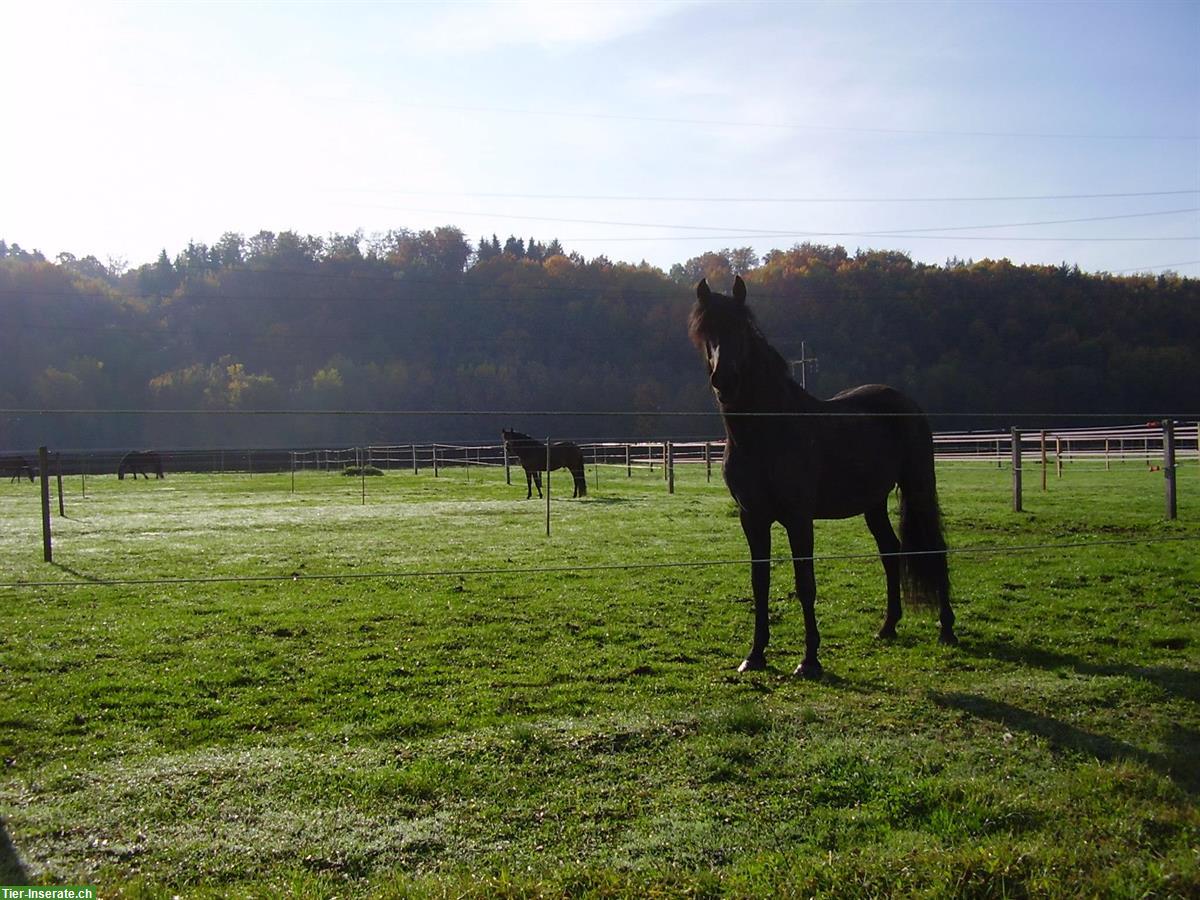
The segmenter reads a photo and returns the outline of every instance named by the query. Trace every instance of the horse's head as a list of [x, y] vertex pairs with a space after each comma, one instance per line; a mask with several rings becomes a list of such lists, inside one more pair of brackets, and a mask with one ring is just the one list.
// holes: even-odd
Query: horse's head
[[746, 304], [746, 285], [739, 275], [734, 281], [732, 296], [712, 292], [704, 278], [696, 287], [697, 300], [689, 319], [689, 333], [693, 342], [704, 355], [710, 376], [710, 384], [719, 403], [727, 405], [736, 401], [745, 381], [746, 369], [750, 359], [758, 329]]
[[502, 438], [505, 443], [531, 441], [532, 439], [529, 435], [510, 429], [502, 429]]

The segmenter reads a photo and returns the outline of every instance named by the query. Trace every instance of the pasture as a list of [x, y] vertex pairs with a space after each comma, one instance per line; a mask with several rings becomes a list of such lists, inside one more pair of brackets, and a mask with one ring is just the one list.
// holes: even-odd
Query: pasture
[[[274, 476], [169, 474], [164, 481], [119, 482], [115, 476], [66, 479], [66, 519], [55, 518], [55, 564], [43, 564], [35, 486], [0, 483], [0, 581], [88, 581], [84, 587], [0, 587], [0, 867], [0, 880], [97, 884], [105, 896], [1051, 896], [1196, 896], [1200, 886], [1200, 465], [1180, 468], [1180, 519], [1163, 520], [1162, 476], [1141, 465], [1073, 466], [1043, 494], [1027, 475], [1024, 513], [1011, 512], [1009, 471], [981, 465], [940, 465], [939, 482], [951, 549], [950, 565], [961, 645], [939, 646], [935, 617], [908, 613], [891, 644], [874, 639], [884, 611], [884, 578], [862, 519], [816, 523], [817, 583], [825, 679], [811, 683], [790, 676], [803, 654], [803, 629], [787, 563], [774, 566], [770, 669], [738, 676], [752, 630], [748, 565], [745, 544], [720, 476], [706, 485], [702, 467], [681, 468], [670, 496], [659, 474], [607, 468], [585, 498], [571, 500], [569, 476], [553, 475], [553, 535], [544, 535], [544, 507], [496, 470], [390, 473], [367, 484], [323, 472]], [[774, 555], [788, 554], [778, 529]]]

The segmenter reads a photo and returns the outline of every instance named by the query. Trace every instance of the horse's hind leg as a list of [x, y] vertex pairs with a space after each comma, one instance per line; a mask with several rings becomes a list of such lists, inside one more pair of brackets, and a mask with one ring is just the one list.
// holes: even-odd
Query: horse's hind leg
[[535, 471], [533, 474], [533, 479], [538, 491], [539, 499], [543, 498], [542, 487], [542, 480], [540, 471]]
[[890, 639], [896, 637], [896, 626], [902, 615], [900, 581], [900, 560], [898, 554], [902, 548], [890, 521], [885, 500], [865, 513], [866, 523], [877, 544], [882, 564], [885, 571], [887, 587], [887, 608], [884, 622], [877, 635], [880, 639]]

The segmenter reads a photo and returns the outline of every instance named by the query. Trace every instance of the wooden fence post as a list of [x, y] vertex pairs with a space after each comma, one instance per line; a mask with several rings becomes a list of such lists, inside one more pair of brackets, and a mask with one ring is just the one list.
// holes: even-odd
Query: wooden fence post
[[675, 487], [674, 468], [674, 447], [673, 442], [668, 441], [664, 445], [665, 468], [667, 473], [668, 489], [668, 494], [674, 494]]
[[43, 560], [48, 563], [52, 562], [52, 549], [49, 493], [48, 448], [42, 445], [38, 450], [41, 503], [43, 542]]
[[56, 482], [58, 504], [60, 516], [65, 518], [65, 512], [63, 490], [62, 475], [61, 452], [55, 454]]
[[1040, 448], [1041, 470], [1041, 488], [1043, 492], [1048, 491], [1047, 482], [1047, 452], [1046, 441], [1047, 435], [1045, 429], [1040, 432]]
[[627, 477], [632, 478], [632, 474], [631, 453], [630, 446], [627, 442], [624, 447], [625, 453], [625, 462], [627, 470]]
[[1165, 418], [1162, 422], [1163, 438], [1163, 467], [1165, 484], [1166, 518], [1173, 520], [1177, 518], [1174, 425], [1174, 421]]
[[1022, 460], [1021, 433], [1017, 428], [1011, 428], [1011, 452], [1013, 489], [1013, 512], [1022, 512]]

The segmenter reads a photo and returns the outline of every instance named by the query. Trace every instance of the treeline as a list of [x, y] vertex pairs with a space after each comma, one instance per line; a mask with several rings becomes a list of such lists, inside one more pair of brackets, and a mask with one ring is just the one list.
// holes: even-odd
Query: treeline
[[[1197, 413], [1193, 383], [1200, 359], [1200, 281], [1180, 277], [1088, 275], [1075, 268], [952, 260], [943, 266], [918, 265], [901, 253], [804, 244], [758, 257], [748, 248], [705, 253], [669, 270], [565, 253], [558, 240], [467, 238], [456, 228], [374, 235], [226, 234], [212, 247], [199, 243], [135, 268], [64, 253], [53, 261], [0, 240], [0, 409], [56, 412], [5, 413], [0, 421], [0, 449], [24, 449], [44, 443], [62, 447], [292, 446], [444, 440], [495, 440], [501, 427], [580, 438], [718, 434], [701, 362], [686, 338], [686, 318], [699, 277], [725, 290], [737, 271], [748, 279], [752, 305], [772, 342], [789, 358], [800, 358], [801, 342], [818, 363], [806, 373], [810, 389], [821, 396], [869, 380], [896, 384], [917, 398], [944, 428], [992, 427], [1024, 414], [1152, 415]], [[589, 416], [531, 415], [569, 409]], [[695, 411], [696, 418], [657, 415]]]

